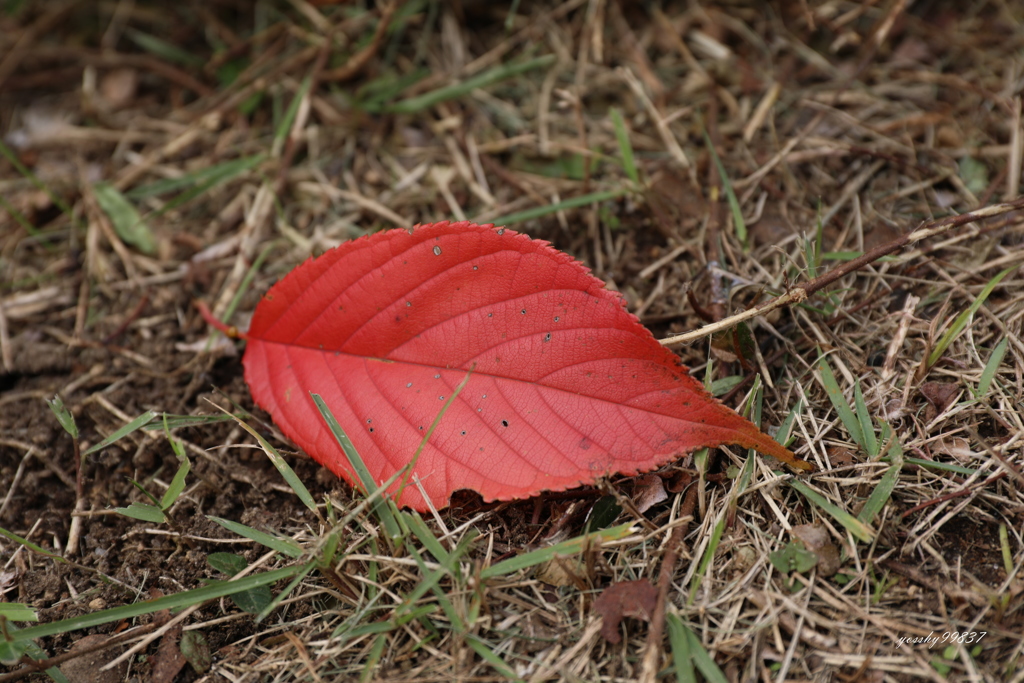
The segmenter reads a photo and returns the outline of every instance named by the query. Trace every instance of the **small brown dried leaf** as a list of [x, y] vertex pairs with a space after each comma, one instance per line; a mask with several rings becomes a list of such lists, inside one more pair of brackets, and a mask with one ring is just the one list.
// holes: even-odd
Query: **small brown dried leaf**
[[960, 390], [959, 386], [955, 383], [925, 382], [920, 387], [920, 392], [928, 401], [935, 410], [936, 414], [940, 414], [946, 410], [956, 397]]
[[619, 625], [624, 617], [635, 617], [649, 622], [657, 604], [658, 590], [646, 578], [641, 580], [620, 582], [612, 584], [594, 601], [593, 610], [603, 618], [601, 634], [609, 643], [616, 644], [622, 641], [619, 631]]
[[941, 437], [933, 446], [933, 452], [948, 455], [961, 462], [968, 462], [976, 457], [976, 453], [970, 448], [970, 444], [968, 440], [961, 437], [951, 436], [953, 437]]
[[[78, 683], [116, 683], [123, 681], [128, 669], [128, 661], [123, 662], [112, 669], [106, 671], [102, 669], [124, 649], [120, 646], [114, 646], [109, 649], [101, 649], [69, 660], [60, 665], [60, 671], [71, 681]], [[101, 634], [95, 634], [81, 637], [71, 648], [72, 652], [94, 648], [101, 645], [110, 640], [109, 636]]]
[[831, 540], [826, 529], [816, 524], [795, 525], [791, 530], [791, 534], [805, 545], [818, 559], [817, 567], [819, 575], [826, 578], [835, 574], [841, 566], [840, 553]]
[[636, 478], [634, 484], [633, 499], [638, 511], [642, 514], [655, 505], [668, 499], [668, 495], [661, 477], [655, 474], [646, 474]]
[[182, 632], [182, 626], [178, 625], [163, 635], [156, 655], [152, 658], [151, 679], [152, 683], [172, 683], [187, 661], [180, 649], [179, 642]]

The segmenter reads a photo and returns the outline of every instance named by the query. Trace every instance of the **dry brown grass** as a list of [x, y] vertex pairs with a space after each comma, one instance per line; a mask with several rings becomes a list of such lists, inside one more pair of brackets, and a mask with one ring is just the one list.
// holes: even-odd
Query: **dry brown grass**
[[[253, 441], [230, 422], [176, 429], [195, 468], [173, 508], [174, 527], [145, 524], [109, 512], [140, 498], [129, 476], [162, 494], [178, 464], [161, 432], [136, 432], [86, 460], [81, 533], [68, 549], [76, 503], [73, 451], [43, 400], [57, 392], [74, 412], [88, 447], [146, 410], [210, 415], [205, 399], [251, 408], [240, 365], [224, 342], [204, 343], [208, 332], [189, 302], [196, 296], [242, 325], [262, 291], [305, 257], [375, 230], [451, 218], [506, 222], [577, 256], [626, 297], [632, 309], [662, 338], [702, 324], [686, 294], [718, 319], [897, 237], [923, 221], [1016, 198], [1020, 192], [1023, 11], [1016, 3], [524, 3], [406, 1], [365, 10], [363, 4], [218, 0], [167, 8], [161, 3], [9, 2], [0, 5], [0, 127], [17, 160], [41, 181], [37, 185], [9, 159], [0, 162], [0, 526], [81, 564], [64, 565], [0, 538], [3, 600], [31, 604], [46, 622], [177, 592], [212, 576], [209, 552], [242, 551], [252, 574], [290, 562], [213, 524], [207, 514], [288, 535], [315, 557], [331, 535], [323, 500], [330, 498], [339, 518], [358, 505], [348, 490], [298, 454], [290, 461], [322, 505], [315, 515], [298, 503]], [[313, 573], [261, 624], [226, 600], [199, 603], [181, 622], [204, 635], [216, 658], [202, 675], [188, 668], [163, 680], [504, 680], [503, 670], [529, 681], [675, 678], [671, 623], [626, 621], [614, 646], [601, 636], [595, 596], [614, 582], [664, 577], [669, 622], [677, 618], [693, 632], [727, 680], [1024, 680], [1024, 221], [1017, 212], [995, 217], [922, 242], [843, 278], [804, 304], [773, 313], [753, 324], [765, 425], [776, 427], [794, 409], [794, 450], [820, 471], [796, 484], [774, 462], [725, 450], [666, 471], [668, 499], [644, 512], [621, 513], [634, 532], [538, 567], [484, 579], [480, 572], [500, 560], [578, 535], [600, 492], [489, 506], [470, 496], [427, 522], [446, 552], [466, 552], [438, 575], [438, 591], [410, 597], [444, 562], [418, 539], [398, 548], [381, 539], [377, 518], [363, 511], [344, 530], [333, 566]], [[92, 629], [103, 634], [139, 626], [150, 636], [126, 675], [158, 676], [180, 636], [166, 615]], [[101, 178], [130, 197], [156, 239], [148, 255], [111, 222], [93, 185]], [[822, 356], [847, 404], [855, 408], [855, 386], [877, 429], [892, 426], [877, 456], [864, 449], [827, 396]], [[811, 525], [825, 531], [816, 567], [792, 576], [770, 559]], [[1009, 270], [968, 323], [932, 365], [927, 360], [959, 313], [1004, 269]], [[715, 379], [745, 378], [725, 400], [739, 406], [753, 382], [733, 354], [712, 349]], [[751, 236], [741, 243], [703, 132], [721, 157]], [[175, 204], [173, 198], [196, 185], [196, 174], [224, 162], [256, 157], [217, 184]], [[619, 108], [628, 129], [640, 184], [631, 182], [623, 163], [610, 108]], [[956, 631], [985, 632], [977, 644], [921, 644], [905, 640]], [[861, 539], [854, 519], [877, 490], [884, 505]], [[702, 377], [710, 352], [704, 342], [679, 350]], [[50, 656], [63, 654], [80, 631], [39, 641]], [[161, 194], [131, 194], [167, 178], [194, 182]], [[635, 487], [612, 481], [605, 490], [630, 510]], [[525, 63], [476, 89], [420, 100]], [[182, 53], [138, 42], [139, 32], [160, 37]], [[557, 209], [530, 219], [519, 213], [548, 205]]]

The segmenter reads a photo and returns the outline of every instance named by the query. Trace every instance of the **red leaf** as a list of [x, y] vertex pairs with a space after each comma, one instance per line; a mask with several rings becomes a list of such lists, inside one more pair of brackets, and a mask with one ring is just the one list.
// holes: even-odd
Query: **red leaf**
[[[358, 479], [312, 402], [310, 392], [321, 394], [378, 482], [385, 480], [411, 460], [442, 406], [472, 368], [470, 380], [443, 417], [413, 469], [436, 508], [446, 507], [453, 491], [472, 488], [488, 500], [508, 500], [588, 484], [609, 473], [631, 474], [650, 470], [699, 447], [733, 444], [757, 449], [803, 469], [812, 469], [750, 423], [709, 396], [681, 363], [626, 311], [622, 299], [571, 257], [525, 235], [489, 226], [446, 222], [375, 234], [347, 243], [299, 266], [270, 290], [255, 310], [244, 360], [246, 378], [254, 398], [297, 445], [350, 483]], [[397, 502], [422, 511], [428, 506], [415, 485], [409, 482]]]

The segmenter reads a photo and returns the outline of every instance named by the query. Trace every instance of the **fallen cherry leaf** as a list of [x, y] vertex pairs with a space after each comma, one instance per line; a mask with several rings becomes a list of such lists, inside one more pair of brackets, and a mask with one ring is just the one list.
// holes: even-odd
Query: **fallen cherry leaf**
[[[807, 472], [814, 468], [709, 395], [673, 353], [661, 346], [625, 307], [622, 298], [571, 257], [525, 235], [492, 226], [447, 222], [379, 233], [348, 242], [297, 267], [266, 294], [253, 315], [243, 364], [253, 398], [298, 446], [350, 483], [359, 481], [308, 395], [321, 394], [376, 480], [381, 483], [410, 462], [445, 402], [470, 372], [469, 380], [421, 451], [413, 470], [434, 507], [443, 508], [457, 489], [475, 489], [486, 501], [516, 499], [591, 483], [614, 472], [629, 475], [651, 470], [698, 448], [731, 445], [754, 448]], [[390, 490], [402, 505], [424, 511], [430, 506], [412, 483], [398, 494], [396, 482]]]

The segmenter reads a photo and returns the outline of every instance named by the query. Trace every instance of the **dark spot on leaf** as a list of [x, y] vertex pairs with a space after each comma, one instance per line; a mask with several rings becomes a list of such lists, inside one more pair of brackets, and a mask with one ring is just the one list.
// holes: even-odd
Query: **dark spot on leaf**
[[437, 374], [433, 377], [436, 379], [440, 379], [440, 374]]
[[583, 450], [588, 450], [591, 446], [591, 442], [587, 437], [583, 437], [579, 443], [579, 448]]
[[521, 314], [526, 315], [527, 312], [526, 309], [522, 309], [521, 312]]
[[505, 229], [503, 228], [497, 230], [497, 234], [499, 235], [503, 235], [505, 231]]
[[438, 398], [443, 401], [446, 398], [442, 395], [441, 394]]
[[502, 424], [503, 427], [507, 427], [509, 426], [509, 422], [506, 420], [502, 420], [501, 424]]
[[549, 333], [548, 332], [543, 340], [543, 342], [548, 342], [550, 341], [552, 336], [550, 332]]
[[441, 255], [442, 251], [440, 246], [435, 245], [433, 248], [433, 253], [437, 256]]
[[368, 418], [367, 421], [368, 424], [372, 423], [372, 418]]
[[493, 317], [493, 313], [488, 313], [488, 317]]
[[419, 426], [419, 430], [423, 430], [425, 428], [422, 426], [423, 425]]
[[555, 316], [554, 318], [554, 322], [559, 322], [560, 318], [560, 316]]
[[374, 433], [374, 428], [372, 427], [370, 427], [369, 430], [370, 433]]
[[406, 384], [407, 388], [411, 388], [413, 385], [412, 381]]
[[464, 436], [468, 433], [464, 430], [462, 432], [461, 430], [461, 435]]
[[411, 307], [412, 306], [412, 302], [411, 301], [407, 301], [406, 304], [407, 307]]
[[473, 268], [474, 271], [478, 270], [478, 266], [474, 265]]

